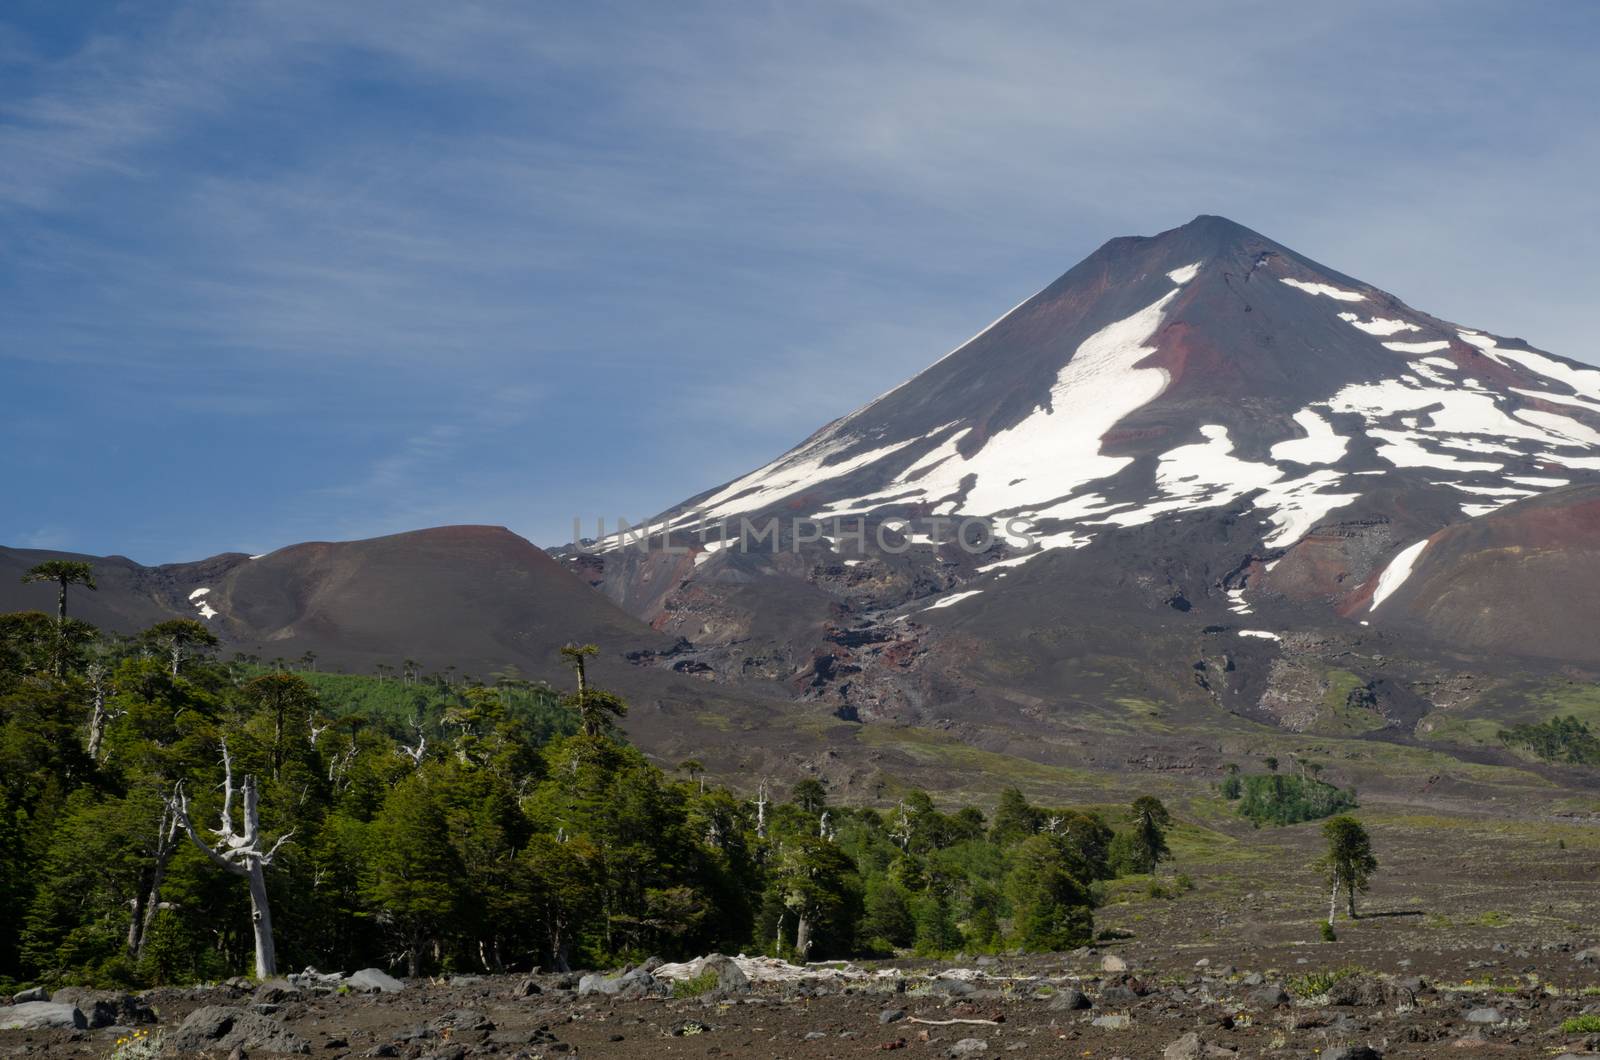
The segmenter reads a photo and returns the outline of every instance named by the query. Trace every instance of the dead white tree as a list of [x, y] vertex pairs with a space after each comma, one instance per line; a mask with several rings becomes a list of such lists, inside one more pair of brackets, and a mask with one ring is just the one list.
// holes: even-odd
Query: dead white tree
[[127, 712], [108, 708], [107, 701], [111, 688], [108, 680], [109, 672], [103, 664], [96, 662], [88, 667], [86, 674], [89, 681], [91, 693], [91, 708], [87, 744], [87, 752], [90, 759], [99, 762], [106, 728], [112, 722]]
[[219, 828], [214, 831], [219, 844], [213, 846], [201, 838], [189, 815], [187, 798], [180, 781], [171, 800], [172, 809], [195, 845], [222, 869], [247, 879], [251, 899], [255, 949], [255, 976], [265, 980], [275, 975], [275, 954], [270, 911], [264, 876], [264, 869], [271, 865], [278, 851], [293, 835], [293, 830], [283, 834], [266, 853], [261, 852], [257, 788], [254, 777], [247, 774], [240, 789], [243, 805], [243, 832], [235, 831], [231, 804], [235, 791], [231, 757], [224, 742], [222, 752], [225, 775]]
[[757, 833], [759, 837], [765, 839], [767, 834], [766, 823], [766, 808], [769, 803], [767, 779], [763, 778], [759, 784], [756, 802], [757, 814]]
[[417, 744], [413, 746], [402, 744], [396, 748], [396, 755], [410, 760], [414, 767], [420, 767], [425, 757], [427, 746], [427, 739], [420, 724], [415, 724], [414, 728], [419, 738]]

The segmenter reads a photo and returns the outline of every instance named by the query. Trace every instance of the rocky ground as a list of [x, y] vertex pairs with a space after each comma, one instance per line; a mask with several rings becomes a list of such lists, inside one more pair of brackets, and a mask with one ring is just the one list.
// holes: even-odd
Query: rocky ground
[[1557, 1057], [1600, 1052], [1600, 822], [1550, 814], [1439, 815], [1378, 801], [1362, 810], [1382, 864], [1358, 920], [1339, 919], [1336, 942], [1323, 942], [1319, 928], [1328, 901], [1313, 865], [1321, 844], [1318, 824], [1257, 830], [1214, 816], [1197, 800], [1183, 807], [1184, 824], [1171, 835], [1175, 857], [1159, 876], [1112, 881], [1096, 914], [1097, 946], [1063, 954], [811, 966], [802, 970], [764, 961], [719, 960], [581, 975], [488, 976], [399, 982], [374, 969], [344, 977], [302, 974], [262, 985], [249, 980], [126, 996], [69, 988], [0, 1007], [0, 1033], [0, 1056], [105, 1057], [136, 1029], [160, 1039], [166, 1055], [365, 1057], [838, 1057], [897, 1052], [916, 1057], [1226, 1058], [1231, 1057]]
[[[1003, 1056], [1174, 1058], [1527, 1056], [1584, 1055], [1600, 1046], [1600, 987], [1556, 986], [1555, 979], [1589, 979], [1600, 953], [1541, 948], [1484, 969], [1485, 957], [1461, 955], [1458, 973], [1442, 977], [1388, 975], [1348, 968], [1292, 971], [1226, 966], [1203, 958], [1200, 967], [1141, 967], [1109, 946], [1048, 957], [984, 957], [956, 964], [785, 967], [724, 959], [687, 967], [646, 965], [611, 976], [493, 976], [399, 982], [372, 971], [348, 978], [297, 976], [258, 985], [246, 980], [197, 989], [153, 991], [133, 999], [74, 990], [0, 1010], [0, 1025], [66, 1011], [78, 1027], [19, 1029], [0, 1034], [0, 1054], [35, 1056], [103, 1056], [140, 1026], [162, 1041], [166, 1055], [237, 1057], [295, 1054], [329, 1057], [705, 1057], [835, 1057], [903, 1050], [920, 1057]], [[1595, 1031], [1562, 1028], [1592, 1015]]]

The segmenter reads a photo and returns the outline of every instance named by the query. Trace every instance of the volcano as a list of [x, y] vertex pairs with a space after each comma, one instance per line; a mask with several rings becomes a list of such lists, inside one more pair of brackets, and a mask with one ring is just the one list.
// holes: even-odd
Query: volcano
[[[1600, 482], [1600, 370], [1539, 350], [1525, 341], [1438, 318], [1221, 217], [1204, 216], [1154, 237], [1116, 238], [911, 379], [741, 478], [688, 499], [650, 522], [665, 549], [617, 536], [565, 552], [569, 565], [641, 620], [693, 642], [711, 672], [786, 680], [795, 695], [835, 701], [844, 717], [923, 720], [973, 714], [969, 699], [1050, 704], [1114, 697], [1119, 688], [1208, 697], [1213, 705], [1289, 726], [1318, 724], [1279, 678], [1308, 659], [1382, 641], [1407, 662], [1370, 665], [1377, 728], [1404, 728], [1438, 705], [1412, 689], [1438, 679], [1438, 659], [1490, 652], [1490, 669], [1524, 657], [1590, 664], [1600, 622], [1580, 605], [1554, 610], [1536, 603], [1564, 562], [1591, 565], [1600, 530], [1592, 505], [1567, 502]], [[1473, 623], [1460, 620], [1466, 589], [1448, 593], [1441, 543], [1414, 584], [1400, 576], [1430, 538], [1473, 549], [1470, 527], [1509, 525], [1497, 512], [1534, 504], [1566, 512], [1534, 589], [1508, 594], [1508, 583], [1483, 575]], [[1022, 532], [960, 536], [974, 518]], [[752, 541], [747, 530], [776, 518], [777, 534]]]

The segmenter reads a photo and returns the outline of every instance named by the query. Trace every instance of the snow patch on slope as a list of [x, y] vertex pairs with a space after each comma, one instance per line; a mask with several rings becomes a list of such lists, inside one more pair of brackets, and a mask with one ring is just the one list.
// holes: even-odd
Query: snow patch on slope
[[1380, 576], [1374, 592], [1370, 611], [1374, 611], [1409, 578], [1416, 562], [1429, 543], [1426, 538], [1409, 546], [1396, 555]]
[[1191, 281], [1198, 273], [1203, 263], [1202, 261], [1198, 261], [1171, 271], [1166, 274], [1169, 280], [1178, 285], [1184, 285]]
[[964, 600], [977, 595], [984, 590], [969, 590], [955, 593], [942, 598], [922, 611], [929, 611], [949, 607]]
[[1359, 293], [1343, 290], [1328, 284], [1308, 282], [1290, 278], [1281, 278], [1281, 282], [1311, 294], [1326, 296], [1339, 301], [1358, 301], [1365, 300], [1365, 296]]
[[1397, 352], [1426, 354], [1441, 351], [1449, 348], [1450, 343], [1445, 340], [1434, 340], [1436, 341], [1413, 342], [1395, 341], [1385, 342], [1381, 344], [1386, 348]]
[[1369, 321], [1362, 321], [1357, 314], [1346, 312], [1339, 314], [1339, 319], [1368, 334], [1382, 337], [1405, 331], [1421, 331], [1418, 325], [1397, 319], [1375, 318]]
[[1273, 460], [1294, 462], [1311, 465], [1335, 463], [1343, 457], [1348, 447], [1349, 439], [1337, 434], [1329, 423], [1309, 407], [1294, 414], [1293, 420], [1307, 432], [1307, 437], [1277, 443], [1271, 447], [1270, 454]]

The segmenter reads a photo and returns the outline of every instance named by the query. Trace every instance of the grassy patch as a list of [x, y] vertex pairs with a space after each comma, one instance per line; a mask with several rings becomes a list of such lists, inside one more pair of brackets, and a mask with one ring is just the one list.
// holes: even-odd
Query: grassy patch
[[859, 727], [857, 740], [869, 746], [896, 749], [922, 764], [977, 774], [1006, 777], [1010, 781], [1052, 786], [1092, 784], [1096, 776], [1088, 771], [1065, 766], [1055, 766], [1016, 756], [977, 748], [947, 733], [925, 728], [870, 725]]
[[1570, 1018], [1564, 1021], [1561, 1028], [1564, 1033], [1571, 1034], [1583, 1034], [1600, 1033], [1600, 1015], [1588, 1014]]

